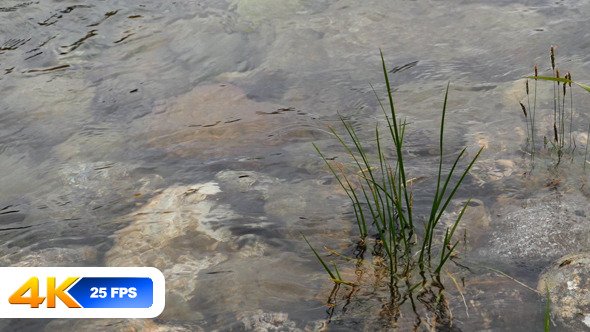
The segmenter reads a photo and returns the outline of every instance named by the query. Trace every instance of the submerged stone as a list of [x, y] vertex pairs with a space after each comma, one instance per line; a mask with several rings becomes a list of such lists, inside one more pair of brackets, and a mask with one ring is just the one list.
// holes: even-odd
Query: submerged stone
[[262, 24], [274, 20], [285, 20], [296, 14], [297, 11], [302, 9], [304, 1], [298, 0], [234, 0], [230, 2], [238, 14], [237, 30], [245, 32], [250, 32], [255, 30]]
[[44, 331], [105, 331], [113, 331], [111, 330], [130, 332], [140, 331], [145, 332], [187, 332], [194, 331], [198, 332], [205, 331], [201, 326], [187, 322], [183, 322], [180, 324], [174, 324], [158, 322], [148, 319], [56, 319], [47, 324]]
[[[161, 270], [166, 278], [166, 308], [161, 317], [166, 318], [195, 320], [202, 316], [198, 312], [192, 311], [188, 303], [196, 296], [200, 296], [196, 290], [200, 282], [200, 274], [209, 269], [217, 273], [225, 273], [244, 264], [251, 265], [250, 259], [263, 255], [266, 247], [255, 234], [234, 234], [231, 230], [232, 223], [241, 218], [229, 205], [221, 203], [215, 198], [221, 191], [217, 183], [210, 182], [186, 186], [175, 186], [165, 189], [137, 211], [123, 218], [130, 221], [128, 226], [117, 231], [114, 235], [115, 245], [105, 254], [106, 266], [152, 266]], [[229, 268], [219, 268], [222, 262], [228, 262]]]
[[[160, 269], [166, 277], [167, 283], [167, 296], [176, 295], [186, 300], [191, 297], [192, 290], [194, 290], [196, 277], [199, 271], [227, 259], [224, 254], [206, 251], [207, 246], [214, 246], [218, 240], [227, 240], [227, 232], [222, 229], [211, 229], [206, 221], [207, 216], [214, 219], [215, 212], [210, 213], [213, 208], [214, 203], [205, 199], [219, 192], [219, 188], [213, 182], [199, 185], [182, 187], [177, 186], [166, 189], [138, 211], [127, 217], [133, 220], [130, 225], [120, 230], [115, 233], [115, 245], [106, 255], [106, 266], [153, 266]], [[199, 255], [188, 249], [186, 241], [182, 241], [183, 237], [189, 234], [206, 249]], [[221, 219], [224, 215], [220, 209], [219, 214]]]
[[455, 274], [455, 277], [459, 283], [459, 275], [463, 275], [464, 282], [456, 284], [445, 276], [445, 294], [452, 308], [454, 323], [464, 331], [515, 331], [513, 322], [519, 322], [519, 331], [533, 331], [538, 326], [535, 321], [528, 319], [531, 309], [536, 309], [538, 305], [534, 302], [538, 299], [537, 294], [519, 284], [513, 280], [497, 272], [489, 270], [480, 270], [476, 268], [471, 272], [465, 271], [461, 274]]
[[[215, 247], [217, 242], [223, 242], [231, 239], [228, 229], [215, 227], [216, 221], [233, 217], [232, 212], [221, 206], [215, 208], [215, 201], [205, 199], [220, 192], [219, 188], [214, 182], [190, 186], [177, 186], [166, 189], [138, 211], [126, 217], [133, 220], [130, 225], [120, 230], [115, 233], [115, 245], [106, 255], [107, 266], [154, 266], [163, 271], [167, 278], [167, 283], [175, 284], [180, 276], [196, 275], [198, 271], [211, 265], [227, 259], [223, 254], [201, 255], [197, 258], [189, 251], [181, 254], [181, 248], [173, 249], [187, 244], [182, 241], [183, 236], [192, 235], [195, 240], [200, 239], [200, 243], [204, 248]], [[192, 290], [191, 282], [185, 281], [179, 283], [179, 288], [169, 287], [170, 291], [179, 292], [185, 296]]]
[[582, 252], [564, 256], [555, 261], [548, 266], [541, 275], [539, 281], [537, 289], [540, 293], [545, 294], [549, 290], [551, 305], [551, 316], [557, 321], [573, 331], [581, 331], [590, 329], [590, 252]]
[[251, 171], [227, 171], [218, 172], [216, 179], [224, 189], [230, 192], [246, 193], [259, 201], [263, 207], [266, 217], [280, 219], [289, 224], [296, 221], [299, 216], [306, 214], [321, 214], [328, 210], [338, 215], [345, 212], [342, 205], [344, 194], [340, 186], [336, 183], [325, 185], [316, 180], [290, 181]]
[[[483, 201], [473, 198], [469, 202], [455, 231], [454, 237], [456, 240], [466, 238], [471, 248], [477, 246], [481, 237], [488, 231], [491, 219], [489, 212]], [[455, 199], [457, 200], [452, 200], [442, 217], [441, 221], [445, 228], [452, 229], [464, 206], [468, 201], [464, 199]], [[463, 246], [459, 246], [458, 249], [462, 247]]]
[[258, 331], [262, 332], [267, 331], [279, 331], [298, 332], [302, 332], [303, 330], [296, 328], [296, 323], [288, 319], [288, 314], [279, 312], [265, 312], [261, 310], [257, 310], [253, 311], [248, 311], [241, 313], [236, 318], [244, 324], [244, 328], [248, 331]]
[[153, 113], [134, 124], [145, 140], [152, 146], [182, 157], [193, 157], [198, 156], [209, 157], [226, 156], [239, 153], [256, 146], [275, 145], [273, 133], [284, 119], [281, 113], [282, 106], [264, 102], [258, 102], [248, 99], [245, 93], [237, 86], [222, 84], [207, 86], [198, 86], [188, 93], [179, 97], [167, 100], [155, 109]]
[[98, 254], [97, 250], [89, 246], [74, 246], [66, 248], [47, 248], [36, 250], [31, 250], [30, 248], [22, 249], [16, 254], [12, 253], [10, 249], [5, 251], [9, 252], [4, 256], [0, 258], [0, 266], [38, 267], [49, 266], [83, 266], [89, 261], [95, 260]]
[[492, 209], [492, 230], [487, 245], [477, 250], [478, 253], [492, 260], [505, 260], [533, 268], [542, 266], [550, 261], [568, 253], [581, 251], [590, 247], [589, 227], [585, 216], [590, 215], [590, 206], [587, 199], [583, 196], [568, 193], [548, 192], [541, 192], [524, 200], [516, 200], [504, 202]]

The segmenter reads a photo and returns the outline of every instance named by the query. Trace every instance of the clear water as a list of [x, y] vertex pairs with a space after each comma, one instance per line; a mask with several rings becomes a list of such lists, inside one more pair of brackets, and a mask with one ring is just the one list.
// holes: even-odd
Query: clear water
[[[236, 330], [270, 329], [263, 322], [288, 329], [374, 330], [388, 327], [378, 313], [382, 304], [369, 292], [352, 298], [352, 305], [331, 310], [325, 304], [333, 286], [303, 240], [302, 231], [317, 248], [324, 245], [351, 254], [357, 232], [350, 205], [313, 147], [312, 141], [328, 156], [344, 160], [344, 153], [325, 125], [341, 130], [338, 113], [351, 122], [363, 138], [370, 139], [376, 122], [384, 119], [370, 85], [383, 94], [379, 49], [383, 51], [391, 76], [397, 110], [409, 123], [406, 145], [412, 174], [425, 180], [416, 184], [416, 205], [427, 202], [435, 170], [439, 119], [446, 83], [451, 81], [446, 140], [447, 153], [454, 156], [464, 146], [472, 157], [481, 144], [487, 147], [457, 198], [477, 197], [485, 208], [465, 221], [468, 234], [475, 235], [464, 261], [473, 271], [465, 276], [466, 309], [454, 285], [446, 285], [457, 328], [466, 331], [538, 330], [542, 323], [543, 298], [480, 266], [497, 268], [534, 287], [541, 268], [563, 254], [585, 248], [582, 240], [554, 251], [499, 250], [515, 240], [501, 230], [506, 223], [518, 223], [518, 208], [557, 196], [566, 203], [541, 205], [548, 213], [575, 210], [574, 217], [584, 215], [587, 189], [580, 185], [582, 159], [557, 171], [549, 170], [552, 158], [539, 162], [531, 175], [525, 151], [526, 127], [517, 101], [525, 99], [523, 75], [530, 75], [536, 62], [542, 74], [550, 72], [549, 47], [556, 44], [559, 64], [582, 82], [590, 81], [590, 45], [586, 25], [590, 4], [579, 1], [348, 1], [317, 0], [147, 1], [5, 1], [0, 6], [0, 265], [69, 266], [155, 265], [165, 272], [169, 286], [166, 311], [156, 320], [4, 320], [0, 324], [5, 331], [137, 329]], [[552, 85], [539, 83], [540, 135], [550, 135]], [[579, 152], [585, 147], [587, 115], [576, 113], [573, 129]], [[407, 317], [400, 321], [399, 330], [412, 330], [415, 322]], [[188, 191], [205, 195], [191, 202], [180, 198]], [[588, 97], [578, 90], [575, 105], [588, 104]], [[558, 229], [556, 241], [566, 242], [567, 231]], [[525, 222], [534, 227], [534, 214]], [[489, 226], [477, 224], [485, 217]]]

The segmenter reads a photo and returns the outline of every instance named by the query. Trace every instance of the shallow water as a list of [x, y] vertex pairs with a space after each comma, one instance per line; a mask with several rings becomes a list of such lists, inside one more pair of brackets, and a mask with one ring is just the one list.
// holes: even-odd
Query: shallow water
[[[447, 81], [451, 81], [445, 152], [451, 157], [465, 147], [471, 158], [482, 144], [486, 148], [457, 198], [477, 197], [484, 207], [464, 224], [474, 236], [464, 262], [474, 271], [466, 276], [467, 316], [459, 293], [449, 285], [449, 301], [461, 331], [537, 330], [542, 324], [543, 298], [481, 267], [487, 263], [534, 287], [541, 269], [564, 253], [586, 248], [583, 238], [555, 251], [532, 252], [508, 245], [519, 240], [503, 233], [504, 226], [527, 215], [517, 210], [524, 205], [531, 207], [525, 229], [535, 228], [535, 220], [566, 214], [582, 233], [588, 189], [580, 186], [582, 160], [551, 172], [552, 156], [540, 160], [531, 174], [525, 151], [526, 129], [518, 103], [525, 98], [523, 75], [530, 75], [536, 62], [542, 74], [550, 73], [549, 46], [557, 45], [558, 65], [572, 72], [575, 80], [590, 82], [590, 47], [586, 25], [590, 4], [577, 1], [464, 1], [450, 5], [448, 1], [250, 0], [157, 2], [3, 1], [0, 24], [0, 264], [7, 266], [95, 266], [156, 265], [166, 274], [168, 285], [167, 310], [156, 321], [8, 320], [0, 322], [2, 330], [102, 330], [107, 323], [122, 328], [168, 328], [236, 330], [270, 329], [270, 323], [287, 330], [310, 329], [354, 330], [384, 328], [374, 309], [380, 307], [379, 299], [362, 293], [346, 310], [338, 306], [330, 317], [326, 303], [332, 286], [300, 235], [302, 231], [318, 249], [323, 245], [351, 254], [357, 232], [350, 203], [313, 148], [312, 141], [329, 157], [347, 163], [344, 152], [325, 125], [342, 132], [338, 114], [351, 122], [362, 138], [371, 139], [376, 121], [384, 120], [370, 83], [383, 96], [379, 49], [383, 51], [389, 70], [398, 112], [408, 120], [406, 147], [411, 175], [425, 180], [416, 184], [416, 206], [424, 205], [430, 196], [437, 159], [439, 117]], [[551, 85], [539, 83], [540, 135], [551, 135]], [[582, 152], [589, 116], [577, 113], [573, 131]], [[524, 243], [543, 246], [568, 237], [566, 231], [555, 231], [559, 236]], [[588, 104], [588, 97], [577, 90], [575, 105]], [[535, 202], [552, 201], [542, 207], [545, 214], [535, 216]], [[488, 219], [488, 229], [477, 223]], [[399, 328], [412, 329], [409, 322]]]

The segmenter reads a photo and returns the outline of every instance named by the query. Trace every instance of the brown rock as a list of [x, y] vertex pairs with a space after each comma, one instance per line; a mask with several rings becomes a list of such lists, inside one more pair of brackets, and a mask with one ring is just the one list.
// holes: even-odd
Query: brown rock
[[230, 155], [246, 148], [264, 145], [275, 145], [280, 132], [276, 132], [277, 128], [284, 127], [292, 110], [280, 105], [250, 100], [240, 88], [230, 85], [221, 84], [212, 86], [198, 86], [188, 93], [175, 99], [167, 100], [142, 121], [137, 121], [143, 136], [152, 146], [163, 149], [180, 156], [187, 157], [191, 156], [212, 157], [224, 155]]

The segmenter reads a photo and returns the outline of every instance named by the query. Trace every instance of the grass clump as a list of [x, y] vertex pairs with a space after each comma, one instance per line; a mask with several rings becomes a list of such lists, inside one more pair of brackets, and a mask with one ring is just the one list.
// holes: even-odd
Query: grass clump
[[[331, 163], [314, 143], [314, 146], [352, 202], [358, 228], [360, 240], [356, 252], [364, 253], [369, 243], [373, 243], [372, 254], [380, 253], [380, 265], [387, 270], [388, 280], [392, 298], [410, 299], [413, 306], [414, 300], [412, 292], [419, 293], [418, 299], [432, 298], [425, 306], [437, 311], [444, 303], [444, 294], [440, 279], [441, 271], [452, 255], [459, 241], [454, 239], [455, 232], [469, 202], [465, 203], [453, 224], [445, 230], [442, 239], [435, 239], [442, 215], [483, 149], [481, 148], [463, 171], [458, 171], [459, 162], [467, 150], [463, 149], [455, 159], [448, 173], [443, 172], [443, 151], [444, 131], [449, 85], [447, 85], [442, 110], [439, 141], [439, 159], [435, 193], [429, 211], [415, 211], [413, 204], [414, 193], [412, 188], [413, 178], [408, 174], [405, 162], [403, 147], [407, 124], [405, 120], [401, 120], [396, 113], [385, 61], [381, 52], [382, 69], [387, 90], [388, 107], [387, 108], [373, 89], [385, 116], [386, 122], [385, 134], [381, 133], [378, 124], [375, 128], [376, 153], [369, 154], [366, 144], [362, 142], [352, 125], [340, 117], [346, 133], [343, 137], [333, 129], [329, 128], [353, 161], [355, 170], [350, 170], [336, 163]], [[341, 284], [356, 285], [342, 280], [335, 265], [334, 272], [312, 247], [314, 253], [337, 286]], [[429, 287], [433, 285], [438, 286], [440, 290], [436, 296]], [[386, 155], [386, 147], [392, 147], [394, 151], [392, 156]], [[394, 311], [396, 305], [392, 299], [391, 307]], [[400, 295], [401, 289], [405, 289], [404, 295]], [[424, 214], [424, 218], [416, 217]]]

